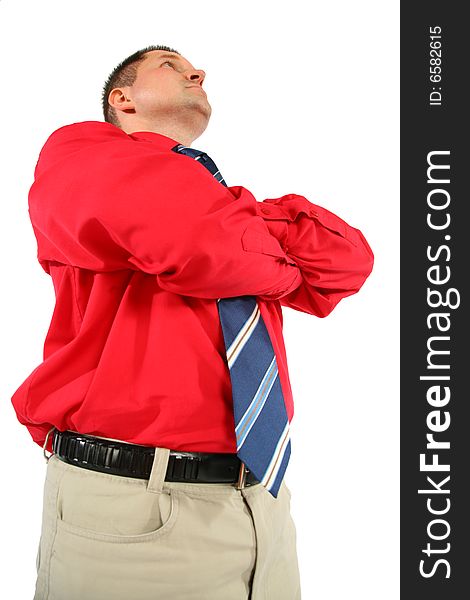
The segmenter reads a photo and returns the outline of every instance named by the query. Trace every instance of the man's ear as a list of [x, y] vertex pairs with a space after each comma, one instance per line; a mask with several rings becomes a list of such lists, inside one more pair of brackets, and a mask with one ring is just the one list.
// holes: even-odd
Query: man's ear
[[117, 111], [121, 111], [126, 112], [135, 113], [135, 105], [133, 101], [130, 96], [130, 92], [129, 88], [114, 88], [110, 93], [108, 97], [108, 103]]

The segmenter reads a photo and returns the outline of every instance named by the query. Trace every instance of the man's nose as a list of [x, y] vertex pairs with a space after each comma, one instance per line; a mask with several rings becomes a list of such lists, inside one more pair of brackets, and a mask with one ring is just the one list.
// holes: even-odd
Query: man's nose
[[204, 71], [201, 69], [195, 69], [193, 70], [188, 72], [188, 78], [192, 81], [197, 83], [202, 84], [204, 80], [206, 75]]

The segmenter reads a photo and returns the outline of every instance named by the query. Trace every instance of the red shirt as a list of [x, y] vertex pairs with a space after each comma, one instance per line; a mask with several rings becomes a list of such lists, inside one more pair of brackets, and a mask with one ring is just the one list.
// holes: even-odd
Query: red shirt
[[[282, 332], [282, 305], [324, 318], [341, 299], [358, 291], [373, 268], [373, 254], [363, 235], [334, 214], [296, 194], [258, 202], [250, 191], [241, 186], [224, 187], [197, 161], [170, 149], [180, 142], [155, 132], [144, 131], [128, 134], [108, 122], [88, 121], [63, 126], [51, 134], [40, 152], [28, 198], [29, 213], [38, 246], [38, 262], [51, 277], [57, 299], [44, 344], [43, 359], [16, 391], [11, 399], [19, 421], [27, 427], [34, 441], [42, 446], [51, 426], [139, 444], [189, 451], [236, 453], [230, 378], [216, 300], [225, 297], [256, 294], [276, 355], [289, 421], [293, 415], [293, 402]], [[46, 449], [53, 451], [50, 437]]]

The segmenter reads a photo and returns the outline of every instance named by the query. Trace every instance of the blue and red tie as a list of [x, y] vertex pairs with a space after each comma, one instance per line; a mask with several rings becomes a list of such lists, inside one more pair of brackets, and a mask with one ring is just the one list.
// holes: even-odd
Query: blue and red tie
[[[217, 299], [218, 309], [223, 333], [229, 370], [231, 379], [237, 450], [237, 455], [245, 465], [273, 496], [277, 497], [291, 453], [289, 422], [279, 377], [275, 353], [255, 296], [241, 296]], [[171, 150], [189, 156], [208, 169], [222, 185], [227, 185], [213, 160], [204, 152], [178, 144]]]

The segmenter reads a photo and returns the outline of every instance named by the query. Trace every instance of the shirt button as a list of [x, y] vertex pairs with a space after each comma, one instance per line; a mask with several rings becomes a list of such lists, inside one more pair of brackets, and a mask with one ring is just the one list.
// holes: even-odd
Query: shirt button
[[310, 209], [310, 215], [314, 217], [318, 217], [319, 216], [317, 211], [313, 209]]
[[261, 210], [264, 214], [270, 214], [271, 212], [272, 211], [268, 208], [262, 207]]

